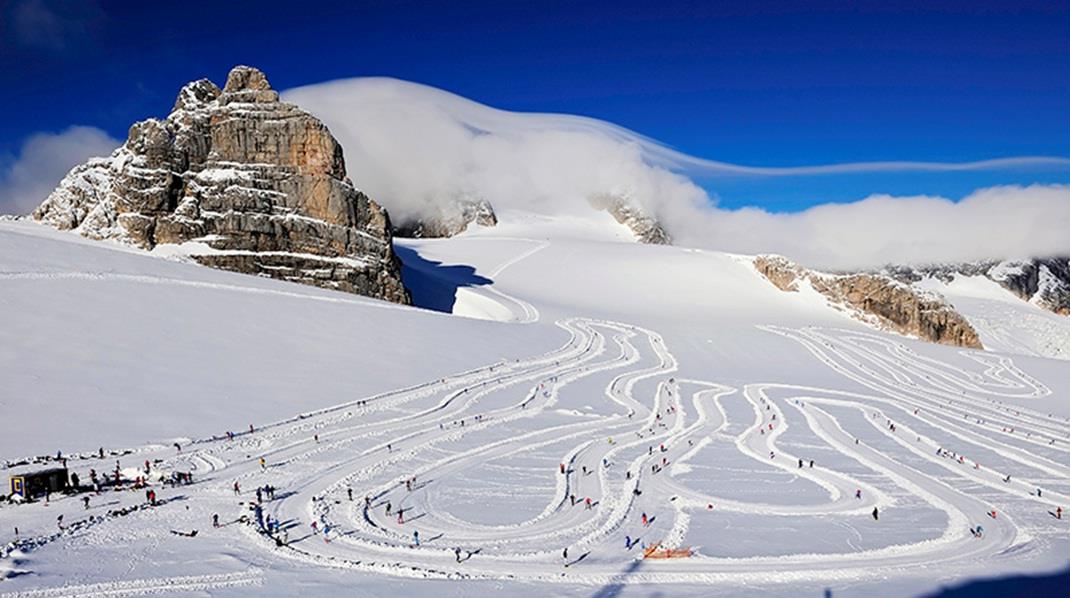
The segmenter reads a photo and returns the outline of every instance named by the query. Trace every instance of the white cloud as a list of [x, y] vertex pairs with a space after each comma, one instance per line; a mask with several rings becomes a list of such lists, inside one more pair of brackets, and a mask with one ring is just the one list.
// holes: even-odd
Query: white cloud
[[100, 129], [84, 126], [73, 126], [59, 133], [39, 133], [31, 136], [23, 143], [18, 156], [14, 158], [6, 168], [0, 169], [0, 213], [19, 214], [30, 212], [43, 201], [70, 169], [91, 157], [108, 155], [122, 143]]
[[929, 196], [899, 197], [878, 194], [850, 204], [823, 204], [798, 213], [776, 214], [753, 208], [734, 210], [667, 211], [667, 225], [684, 245], [715, 248], [742, 253], [780, 253], [809, 265], [832, 269], [854, 269], [889, 264], [952, 262], [1070, 254], [1070, 185], [1033, 185], [1029, 186], [1003, 186], [978, 190], [957, 202], [946, 198]]
[[721, 210], [686, 174], [742, 174], [756, 176], [829, 175], [858, 172], [979, 170], [1044, 165], [1070, 168], [1070, 159], [1055, 157], [1019, 157], [970, 163], [878, 162], [794, 168], [754, 168], [687, 156], [618, 126], [592, 119], [565, 115], [514, 113], [497, 110], [433, 88], [392, 79], [362, 77], [289, 90], [283, 96], [320, 117], [343, 144], [350, 176], [398, 220], [423, 213], [428, 205], [457, 194], [483, 196], [499, 209], [517, 208], [546, 213], [584, 213], [590, 210], [585, 199], [595, 193], [627, 193], [663, 222], [680, 244], [743, 253], [777, 252], [817, 267], [852, 268], [893, 262], [948, 261], [1070, 253], [1070, 186], [1001, 187], [981, 190], [958, 202], [942, 198], [873, 196], [851, 204], [828, 204], [791, 214], [772, 214], [759, 209]]

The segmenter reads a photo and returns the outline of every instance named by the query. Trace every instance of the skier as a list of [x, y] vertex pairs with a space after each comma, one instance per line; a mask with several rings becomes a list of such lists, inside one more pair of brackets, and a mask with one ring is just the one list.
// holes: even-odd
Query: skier
[[212, 517], [212, 524], [214, 528], [218, 528], [220, 527], [219, 522], [219, 515], [217, 514], [213, 514]]
[[233, 485], [233, 491], [235, 495], [240, 495], [240, 489], [239, 482], [235, 481]]
[[814, 464], [814, 460], [810, 460], [809, 465], [810, 468], [813, 468]]
[[647, 514], [644, 512], [642, 512], [641, 517], [642, 524], [643, 526], [647, 526], [649, 521], [648, 518]]
[[461, 561], [461, 549], [458, 547], [453, 548], [455, 554], [456, 562], [460, 563]]
[[626, 549], [630, 550], [632, 546], [632, 541], [630, 537], [626, 535], [625, 542]]
[[418, 531], [414, 530], [413, 534], [413, 538], [415, 546], [419, 547], [420, 546], [419, 535]]
[[872, 512], [872, 517], [873, 515], [874, 520], [879, 520], [878, 513], [878, 508], [875, 506]]
[[262, 470], [266, 470], [266, 461], [264, 457], [260, 457], [259, 459], [259, 463], [262, 469]]
[[856, 489], [856, 495], [855, 493], [856, 499], [860, 499], [862, 498], [861, 493], [861, 489]]
[[563, 554], [563, 559], [567, 561], [568, 559], [568, 549], [569, 548], [565, 547], [562, 554]]
[[390, 501], [388, 501], [386, 505], [385, 514], [390, 517], [392, 509], [392, 505]]
[[87, 511], [89, 508], [90, 499], [89, 496], [84, 496], [86, 497], [83, 497], [84, 507]]
[[1056, 515], [1057, 519], [1061, 519], [1062, 510], [1061, 506], [1056, 508]]
[[798, 466], [799, 468], [803, 468], [803, 464], [804, 465], [802, 458], [798, 459]]
[[351, 503], [353, 500], [353, 492], [351, 487], [349, 487], [350, 488], [347, 488], [348, 499]]

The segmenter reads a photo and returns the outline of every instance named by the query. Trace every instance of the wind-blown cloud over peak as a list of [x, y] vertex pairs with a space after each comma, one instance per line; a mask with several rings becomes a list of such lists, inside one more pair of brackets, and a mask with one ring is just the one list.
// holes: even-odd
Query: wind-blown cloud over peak
[[983, 189], [957, 202], [945, 198], [872, 196], [851, 204], [828, 204], [789, 214], [773, 214], [760, 209], [722, 210], [692, 176], [822, 176], [858, 172], [994, 170], [1041, 166], [1070, 169], [1070, 159], [1058, 157], [1015, 157], [966, 163], [876, 162], [786, 168], [742, 166], [689, 156], [627, 129], [591, 118], [557, 114], [515, 113], [492, 108], [438, 89], [389, 78], [354, 78], [288, 90], [282, 96], [321, 118], [344, 145], [349, 175], [399, 221], [432, 213], [431, 206], [456, 197], [478, 197], [490, 201], [499, 210], [516, 209], [555, 214], [590, 214], [589, 198], [609, 193], [628, 197], [649, 214], [660, 220], [679, 244], [745, 253], [777, 252], [818, 268], [854, 268], [893, 263], [940, 262], [1070, 253], [1070, 187], [1059, 185]]
[[46, 198], [70, 169], [92, 157], [108, 155], [122, 143], [99, 128], [85, 126], [72, 126], [59, 133], [38, 133], [29, 137], [23, 142], [18, 156], [10, 159], [7, 165], [0, 164], [0, 214], [8, 213], [21, 214], [29, 213]]

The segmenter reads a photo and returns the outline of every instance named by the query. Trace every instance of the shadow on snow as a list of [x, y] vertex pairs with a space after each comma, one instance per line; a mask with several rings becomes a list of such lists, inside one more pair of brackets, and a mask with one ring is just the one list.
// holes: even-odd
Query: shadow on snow
[[491, 279], [478, 275], [473, 267], [466, 265], [444, 265], [440, 262], [429, 260], [420, 256], [416, 249], [395, 243], [394, 249], [402, 264], [402, 277], [404, 285], [409, 289], [415, 306], [445, 313], [452, 313], [458, 289], [464, 287], [480, 286], [493, 283]]

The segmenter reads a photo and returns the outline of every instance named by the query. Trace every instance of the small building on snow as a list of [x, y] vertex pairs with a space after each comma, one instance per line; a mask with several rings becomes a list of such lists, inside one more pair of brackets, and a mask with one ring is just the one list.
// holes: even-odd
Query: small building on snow
[[19, 473], [10, 475], [10, 495], [18, 495], [26, 499], [32, 499], [43, 494], [64, 491], [69, 487], [67, 468], [53, 468], [44, 470]]

